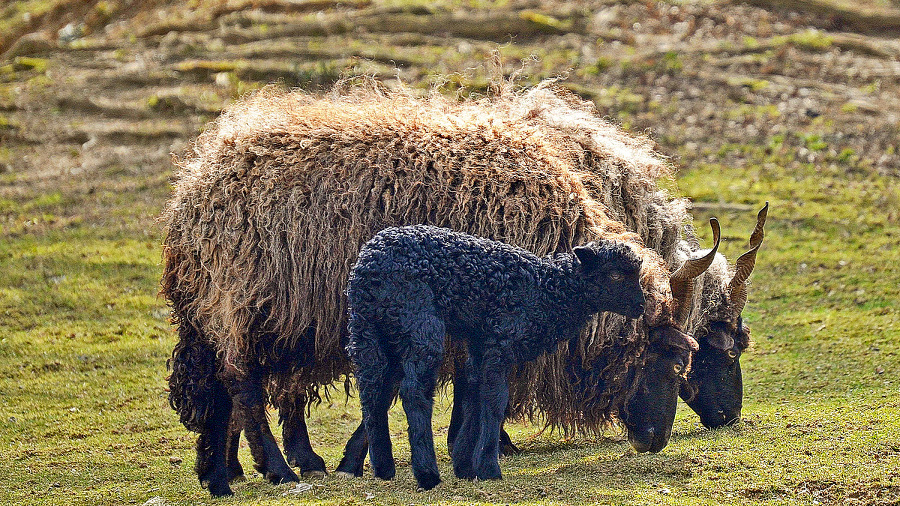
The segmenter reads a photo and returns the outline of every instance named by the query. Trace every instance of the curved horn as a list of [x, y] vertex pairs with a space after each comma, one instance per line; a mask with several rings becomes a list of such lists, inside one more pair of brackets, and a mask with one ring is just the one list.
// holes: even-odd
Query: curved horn
[[758, 213], [756, 226], [750, 238], [750, 249], [738, 258], [735, 265], [735, 273], [728, 285], [727, 290], [733, 309], [735, 317], [740, 316], [747, 299], [747, 291], [745, 282], [749, 277], [755, 266], [756, 254], [764, 239], [764, 226], [767, 218], [768, 202], [765, 205]]
[[717, 218], [711, 218], [710, 223], [714, 240], [714, 247], [703, 257], [687, 259], [670, 277], [670, 285], [673, 297], [677, 305], [675, 317], [678, 323], [684, 325], [690, 311], [693, 292], [693, 280], [708, 269], [715, 257], [720, 243], [720, 227]]

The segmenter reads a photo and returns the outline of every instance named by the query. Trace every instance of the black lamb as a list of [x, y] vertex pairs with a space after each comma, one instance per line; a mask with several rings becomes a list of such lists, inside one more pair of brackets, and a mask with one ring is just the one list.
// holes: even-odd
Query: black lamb
[[604, 240], [577, 247], [572, 252], [541, 257], [511, 245], [430, 226], [419, 225], [384, 229], [364, 245], [349, 278], [348, 290], [350, 335], [347, 350], [355, 368], [373, 472], [377, 478], [390, 479], [396, 474], [386, 416], [397, 386], [408, 421], [412, 470], [420, 487], [427, 490], [440, 483], [431, 428], [433, 397], [439, 369], [444, 359], [444, 336], [467, 343], [469, 355], [465, 373], [457, 381], [469, 380], [463, 422], [451, 452], [455, 473], [459, 478], [499, 479], [498, 442], [509, 394], [507, 380], [511, 367], [553, 350], [560, 341], [573, 338], [597, 311], [613, 311], [635, 319], [643, 314], [645, 301], [639, 281], [640, 259], [626, 243]]

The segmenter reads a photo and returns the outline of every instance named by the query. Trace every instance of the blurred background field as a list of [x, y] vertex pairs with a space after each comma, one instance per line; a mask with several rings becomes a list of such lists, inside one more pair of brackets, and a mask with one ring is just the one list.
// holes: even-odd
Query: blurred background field
[[[900, 3], [895, 0], [687, 1], [657, 2], [620, 1], [214, 0], [27, 0], [0, 5], [0, 440], [0, 504], [198, 504], [202, 503], [447, 504], [897, 504], [900, 499], [900, 77]], [[499, 50], [507, 76], [519, 70], [525, 87], [553, 76], [629, 131], [647, 133], [678, 167], [674, 192], [692, 198], [697, 229], [713, 214], [722, 222], [725, 254], [732, 260], [744, 250], [759, 206], [771, 202], [765, 242], [759, 254], [745, 316], [753, 329], [754, 346], [742, 359], [745, 383], [744, 423], [710, 432], [682, 405], [669, 446], [657, 455], [635, 455], [614, 431], [600, 440], [539, 432], [541, 427], [513, 424], [508, 428], [526, 453], [502, 460], [503, 482], [470, 483], [453, 479], [443, 439], [450, 414], [444, 398], [435, 415], [444, 485], [424, 494], [414, 492], [402, 413], [392, 421], [400, 466], [396, 482], [322, 480], [296, 496], [254, 477], [235, 488], [236, 498], [212, 502], [192, 472], [194, 435], [185, 431], [165, 401], [165, 361], [175, 341], [164, 302], [157, 297], [162, 230], [155, 221], [170, 191], [171, 159], [232, 100], [271, 81], [322, 93], [343, 75], [374, 74], [389, 86], [464, 95], [488, 93], [485, 60]], [[338, 392], [311, 414], [311, 438], [332, 470], [359, 417], [358, 406]], [[249, 471], [250, 453], [242, 447], [242, 460]]]

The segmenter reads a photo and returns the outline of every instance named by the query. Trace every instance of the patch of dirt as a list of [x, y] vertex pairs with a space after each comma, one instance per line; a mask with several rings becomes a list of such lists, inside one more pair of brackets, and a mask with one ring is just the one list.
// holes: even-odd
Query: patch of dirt
[[[900, 40], [888, 25], [900, 18], [895, 8], [881, 8], [877, 25], [863, 17], [850, 19], [839, 4], [805, 0], [792, 3], [804, 12], [788, 11], [778, 2], [614, 2], [513, 1], [481, 10], [466, 3], [398, 7], [368, 0], [294, 2], [290, 0], [198, 1], [196, 9], [184, 10], [179, 2], [156, 0], [151, 2], [62, 0], [17, 29], [16, 37], [1, 41], [0, 50], [15, 47], [19, 39], [43, 40], [44, 44], [21, 44], [0, 63], [0, 199], [20, 200], [56, 190], [89, 207], [78, 211], [80, 218], [104, 222], [128, 212], [117, 198], [96, 198], [128, 187], [143, 204], [132, 222], [149, 219], [147, 209], [160, 209], [167, 194], [172, 152], [179, 153], [210, 119], [237, 96], [274, 81], [311, 90], [325, 90], [344, 74], [365, 73], [424, 91], [438, 84], [449, 92], [462, 85], [470, 90], [486, 90], [485, 60], [499, 47], [509, 75], [524, 65], [523, 84], [565, 74], [564, 86], [594, 100], [600, 110], [633, 131], [646, 131], [682, 166], [710, 163], [743, 165], [749, 152], [777, 164], [808, 163], [861, 175], [871, 172], [900, 176]], [[68, 34], [58, 30], [81, 19], [90, 20], [80, 32]]]
[[896, 505], [900, 500], [900, 485], [885, 484], [876, 481], [847, 484], [824, 480], [799, 482], [791, 495], [814, 500], [823, 505], [876, 506]]

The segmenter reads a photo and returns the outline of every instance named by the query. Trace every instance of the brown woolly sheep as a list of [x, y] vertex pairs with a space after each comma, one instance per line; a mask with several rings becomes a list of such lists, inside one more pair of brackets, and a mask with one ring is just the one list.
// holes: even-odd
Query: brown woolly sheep
[[[692, 228], [686, 200], [671, 197], [657, 185], [659, 180], [672, 177], [671, 167], [651, 146], [648, 140], [623, 134], [617, 127], [600, 118], [593, 104], [575, 97], [563, 90], [538, 87], [524, 94], [519, 101], [519, 117], [537, 127], [549, 128], [573, 141], [580, 148], [572, 152], [572, 162], [591, 196], [605, 206], [610, 217], [625, 224], [628, 229], [639, 234], [646, 245], [659, 253], [673, 270], [682, 265], [686, 259], [709, 254], [708, 250], [702, 250]], [[679, 305], [677, 319], [698, 342], [700, 347], [681, 394], [707, 427], [716, 427], [737, 421], [740, 417], [742, 392], [739, 356], [749, 345], [749, 329], [743, 322], [741, 313], [747, 298], [746, 283], [755, 263], [756, 252], [761, 245], [768, 204], [759, 214], [750, 242], [750, 249], [731, 268], [722, 254], [716, 254], [711, 266], [687, 288], [686, 297], [690, 303]], [[524, 402], [519, 404], [534, 407], [533, 403]]]
[[[310, 451], [303, 418], [304, 405], [318, 398], [319, 390], [351, 372], [342, 344], [346, 334], [346, 281], [360, 246], [383, 227], [408, 224], [431, 224], [509, 243], [540, 255], [569, 250], [576, 244], [604, 238], [627, 242], [642, 260], [642, 282], [648, 309], [640, 321], [604, 313], [576, 343], [564, 344], [558, 355], [565, 356], [567, 346], [584, 349], [574, 369], [590, 371], [588, 379], [563, 369], [548, 372], [562, 382], [589, 380], [603, 388], [581, 388], [592, 409], [562, 416], [578, 417], [578, 423], [595, 427], [614, 418], [640, 383], [648, 349], [670, 361], [674, 355], [685, 370], [696, 343], [678, 330], [668, 270], [662, 259], [621, 223], [608, 218], [603, 206], [590, 197], [571, 163], [571, 141], [508, 114], [518, 94], [508, 92], [492, 99], [455, 102], [437, 96], [422, 100], [365, 86], [319, 99], [299, 93], [283, 93], [270, 88], [232, 106], [195, 141], [192, 154], [177, 162], [181, 170], [163, 218], [166, 225], [162, 292], [171, 304], [180, 339], [171, 357], [170, 402], [187, 428], [199, 432], [196, 474], [213, 495], [231, 494], [227, 481], [242, 471], [235, 461], [228, 469], [228, 426], [233, 407], [246, 434], [258, 470], [274, 483], [298, 480], [279, 451], [266, 421], [265, 402], [269, 399], [292, 424], [285, 424], [285, 448], [292, 463], [325, 471], [320, 458]], [[656, 377], [643, 382], [655, 386]]]

